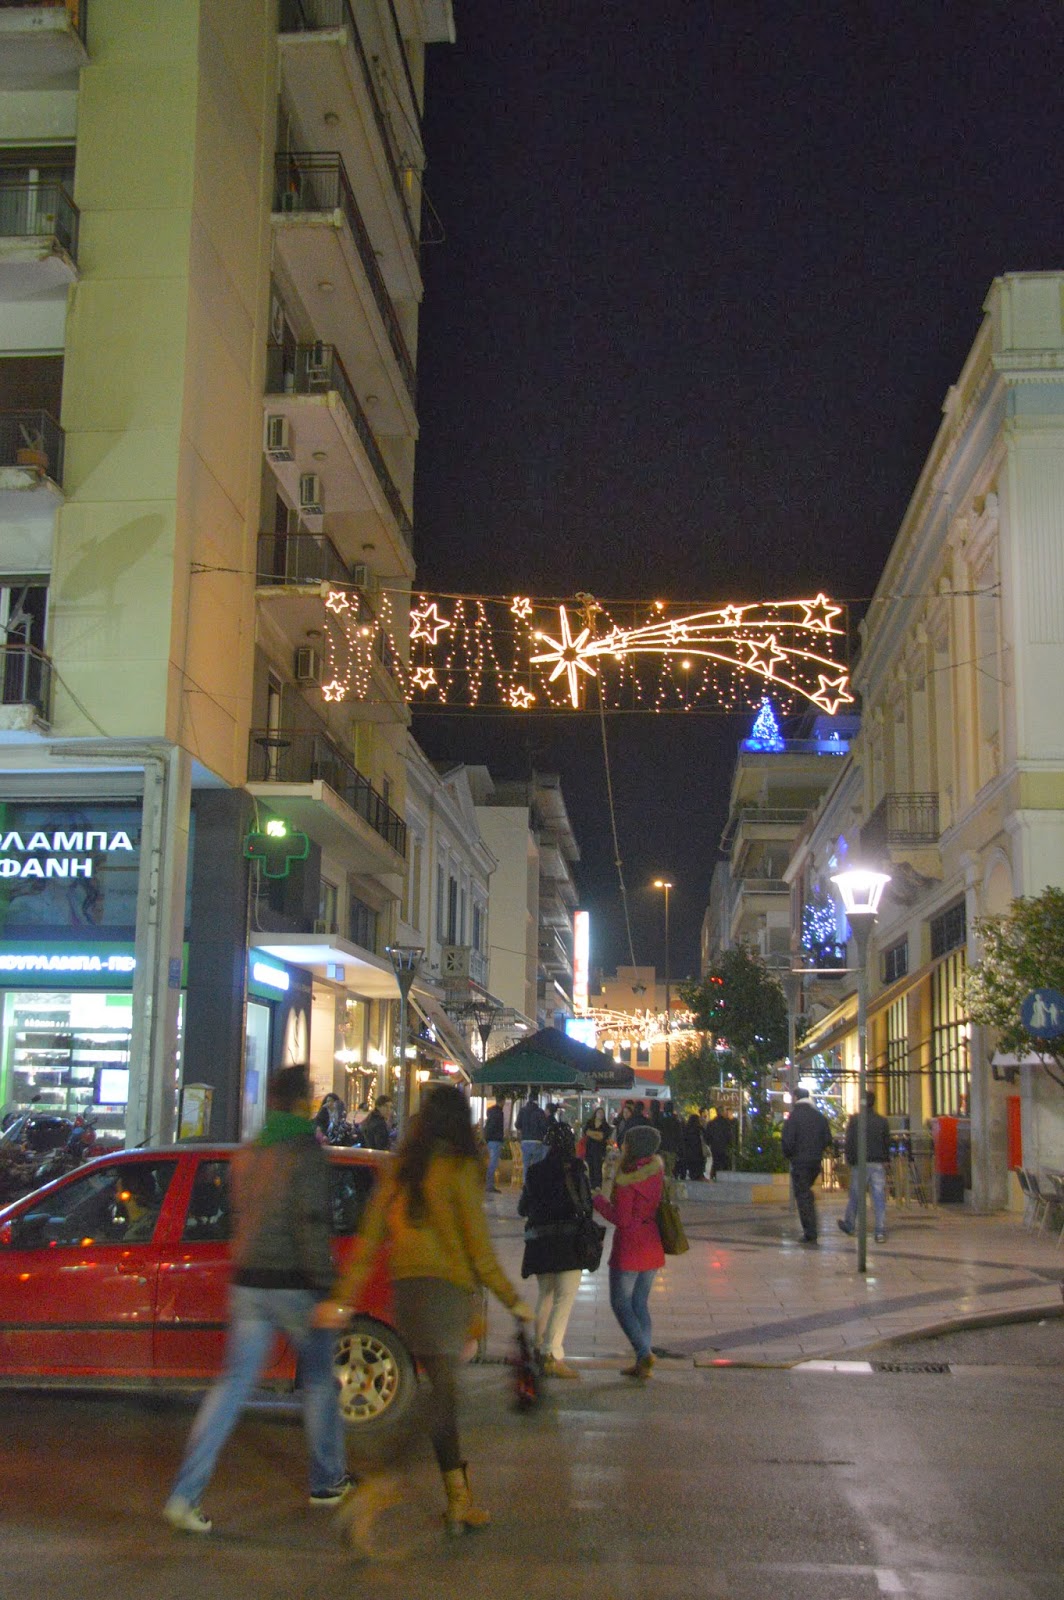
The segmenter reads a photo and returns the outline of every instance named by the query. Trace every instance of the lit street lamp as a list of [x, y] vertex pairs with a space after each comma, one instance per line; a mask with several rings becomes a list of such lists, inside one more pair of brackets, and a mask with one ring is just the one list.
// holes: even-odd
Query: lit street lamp
[[408, 1068], [406, 1057], [408, 995], [419, 970], [421, 960], [425, 952], [422, 947], [393, 945], [385, 947], [399, 986], [399, 1014], [398, 1045], [399, 1067], [398, 1125], [400, 1133], [404, 1132], [410, 1115], [412, 1075]]
[[867, 1108], [866, 1099], [867, 1065], [866, 1035], [867, 1029], [867, 951], [870, 934], [877, 915], [881, 896], [890, 879], [889, 874], [858, 868], [851, 868], [833, 876], [831, 881], [838, 887], [857, 948], [858, 962], [858, 1108], [857, 1141], [858, 1157], [856, 1179], [859, 1198], [857, 1212], [857, 1269], [862, 1273], [867, 1270], [867, 1210], [866, 1199], [867, 1169]]
[[488, 1039], [501, 1009], [500, 1006], [489, 1000], [473, 1001], [470, 1006], [470, 1014], [480, 1038], [482, 1047], [482, 1063], [487, 1063], [487, 1047]]
[[665, 1049], [665, 1069], [667, 1082], [671, 1063], [670, 1052], [671, 1018], [670, 957], [669, 932], [669, 896], [673, 885], [670, 880], [659, 878], [654, 881], [654, 887], [664, 891], [665, 981], [666, 1024]]

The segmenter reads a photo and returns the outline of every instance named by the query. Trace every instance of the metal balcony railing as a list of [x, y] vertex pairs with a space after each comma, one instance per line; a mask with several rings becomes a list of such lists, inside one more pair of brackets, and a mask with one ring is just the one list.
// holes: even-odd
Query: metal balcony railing
[[29, 705], [33, 707], [40, 722], [49, 726], [51, 721], [53, 668], [50, 657], [29, 644], [8, 643], [0, 646], [0, 690], [3, 706]]
[[413, 531], [411, 522], [370, 425], [335, 347], [324, 342], [287, 348], [280, 345], [268, 345], [266, 394], [323, 394], [334, 390], [339, 395], [369, 459], [386, 500], [408, 545], [412, 548]]
[[69, 22], [84, 44], [86, 40], [86, 17], [88, 0], [0, 0], [0, 10], [37, 9], [47, 8], [57, 10], [65, 10]]
[[785, 881], [780, 879], [744, 876], [739, 880], [738, 887], [741, 892], [747, 894], [769, 894], [790, 895], [790, 885]]
[[279, 22], [280, 34], [314, 32], [347, 27], [372, 110], [374, 120], [415, 257], [419, 254], [419, 241], [409, 206], [409, 198], [402, 174], [402, 153], [397, 150], [377, 85], [377, 81], [349, 0], [281, 0]]
[[[352, 586], [355, 582], [354, 575], [327, 535], [306, 533], [261, 533], [258, 538], [256, 583], [261, 587], [318, 585], [323, 581]], [[367, 618], [373, 618], [367, 602], [360, 602], [366, 606]]]
[[861, 829], [861, 844], [863, 852], [872, 853], [888, 849], [892, 846], [905, 846], [937, 844], [940, 836], [939, 817], [939, 796], [934, 793], [891, 793], [885, 795]]
[[303, 213], [341, 210], [346, 220], [410, 397], [415, 398], [416, 374], [394, 304], [383, 279], [374, 248], [355, 198], [342, 158], [338, 152], [288, 152], [275, 156], [275, 180], [274, 211], [282, 213]]
[[252, 730], [249, 742], [249, 782], [299, 783], [324, 782], [383, 839], [400, 855], [406, 855], [406, 827], [404, 822], [328, 736], [316, 731], [281, 729]]
[[725, 851], [729, 849], [738, 831], [742, 828], [762, 825], [783, 826], [798, 828], [806, 819], [812, 807], [765, 807], [743, 806], [731, 814], [721, 836], [721, 848]]
[[79, 211], [62, 183], [45, 180], [0, 180], [0, 238], [52, 238], [74, 261], [77, 257]]
[[63, 474], [64, 434], [58, 423], [44, 410], [0, 412], [0, 467], [32, 467], [44, 473], [55, 482], [61, 483]]

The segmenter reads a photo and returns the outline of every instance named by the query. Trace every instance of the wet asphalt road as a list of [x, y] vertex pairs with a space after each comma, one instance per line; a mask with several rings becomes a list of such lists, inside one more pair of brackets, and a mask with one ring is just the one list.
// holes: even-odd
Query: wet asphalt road
[[555, 1384], [541, 1411], [521, 1417], [508, 1408], [504, 1368], [488, 1366], [467, 1371], [464, 1440], [475, 1481], [497, 1520], [484, 1534], [447, 1544], [439, 1528], [439, 1484], [427, 1461], [414, 1473], [411, 1500], [391, 1530], [414, 1544], [410, 1560], [369, 1567], [352, 1562], [339, 1540], [333, 1514], [306, 1507], [301, 1431], [291, 1409], [257, 1410], [234, 1437], [206, 1500], [217, 1530], [206, 1540], [172, 1534], [157, 1515], [192, 1415], [188, 1400], [137, 1395], [106, 1398], [0, 1391], [3, 1599], [55, 1595], [80, 1600], [264, 1600], [356, 1595], [441, 1600], [642, 1600], [865, 1600], [884, 1595], [920, 1600], [1059, 1600], [1064, 1593], [1064, 1385], [1064, 1319], [895, 1345], [896, 1365], [955, 1364], [949, 1372], [814, 1373], [702, 1369], [662, 1361], [650, 1385], [638, 1388], [607, 1368], [589, 1372], [580, 1383]]

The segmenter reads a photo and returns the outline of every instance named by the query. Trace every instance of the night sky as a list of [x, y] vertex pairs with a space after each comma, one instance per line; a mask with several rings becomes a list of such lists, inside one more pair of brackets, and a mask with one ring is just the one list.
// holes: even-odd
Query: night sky
[[[415, 510], [419, 586], [446, 591], [720, 602], [828, 593], [860, 607], [872, 591], [939, 423], [942, 402], [980, 325], [982, 300], [1001, 271], [1062, 268], [1064, 10], [1053, 0], [817, 4], [751, 0], [716, 6], [689, 0], [455, 0], [459, 44], [430, 51], [427, 84], [426, 230], [443, 236], [423, 251], [426, 287], [419, 346], [420, 435]], [[698, 971], [698, 935], [723, 823], [737, 739], [750, 730], [747, 716], [610, 716], [607, 728], [637, 962], [663, 963], [662, 896], [646, 886], [661, 873], [671, 875], [672, 975]], [[484, 763], [500, 776], [559, 770], [582, 855], [577, 881], [593, 922], [593, 962], [608, 969], [629, 959], [609, 825], [598, 718], [423, 714], [414, 731], [431, 757]]]

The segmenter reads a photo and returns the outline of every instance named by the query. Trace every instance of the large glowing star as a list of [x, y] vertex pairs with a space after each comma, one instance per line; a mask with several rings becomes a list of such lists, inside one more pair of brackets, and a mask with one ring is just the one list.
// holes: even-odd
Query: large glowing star
[[436, 601], [416, 610], [410, 611], [411, 641], [423, 640], [435, 647], [440, 633], [451, 627], [450, 621], [439, 616]]
[[[579, 678], [580, 670], [594, 677], [597, 669], [585, 657], [590, 637], [590, 628], [585, 627], [577, 636], [573, 636], [565, 607], [561, 606], [559, 610], [561, 639], [556, 640], [545, 634], [536, 634], [537, 641], [549, 646], [549, 651], [530, 657], [534, 664], [554, 664], [548, 680], [552, 682], [563, 675], [567, 675], [571, 705], [575, 708], [580, 707]], [[598, 646], [593, 646], [593, 651], [597, 654]]]

